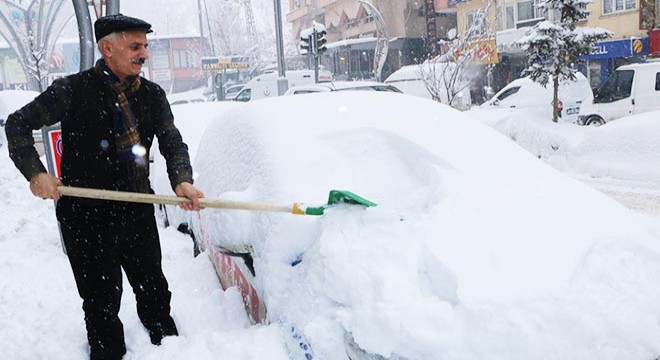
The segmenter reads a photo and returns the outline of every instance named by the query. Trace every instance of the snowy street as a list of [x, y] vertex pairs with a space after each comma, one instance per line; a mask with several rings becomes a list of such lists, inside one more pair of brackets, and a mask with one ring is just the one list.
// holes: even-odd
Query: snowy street
[[619, 181], [613, 180], [591, 179], [582, 177], [580, 180], [586, 184], [606, 194], [619, 202], [629, 208], [649, 215], [660, 216], [660, 186], [654, 184]]

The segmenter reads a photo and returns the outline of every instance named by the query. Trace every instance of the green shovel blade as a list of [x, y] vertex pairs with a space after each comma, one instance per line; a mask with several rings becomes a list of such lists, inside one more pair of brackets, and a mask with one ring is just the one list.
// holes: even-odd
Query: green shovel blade
[[377, 205], [377, 204], [366, 199], [349, 191], [345, 190], [331, 190], [329, 194], [327, 205], [331, 205], [341, 203], [354, 204], [358, 205], [362, 205], [366, 207], [372, 207]]
[[377, 205], [377, 204], [366, 199], [349, 191], [343, 190], [330, 190], [329, 196], [327, 204], [323, 206], [315, 207], [307, 207], [305, 211], [305, 215], [323, 215], [326, 208], [331, 205], [339, 204], [344, 203], [344, 204], [361, 205], [367, 207], [372, 207]]

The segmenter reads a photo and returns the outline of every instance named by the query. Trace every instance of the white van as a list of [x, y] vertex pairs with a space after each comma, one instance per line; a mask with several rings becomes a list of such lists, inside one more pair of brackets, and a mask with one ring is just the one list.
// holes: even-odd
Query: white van
[[607, 80], [594, 94], [593, 101], [582, 106], [578, 119], [578, 124], [598, 126], [610, 121], [629, 115], [660, 109], [660, 62], [633, 64], [621, 66], [612, 73]]
[[[254, 78], [247, 82], [241, 91], [233, 100], [244, 102], [265, 98], [278, 96], [278, 86], [277, 82], [278, 76], [278, 72], [268, 72]], [[296, 86], [314, 84], [315, 82], [315, 75], [314, 70], [295, 70], [293, 71], [286, 71], [286, 77], [289, 88]], [[332, 80], [332, 74], [326, 70], [319, 70], [319, 82], [326, 82]]]
[[[448, 100], [445, 92], [440, 91], [440, 99], [435, 99], [426, 86], [424, 78], [427, 78], [427, 82], [437, 79], [436, 86], [440, 89], [444, 86], [442, 83], [443, 74], [450, 75], [454, 63], [435, 63], [431, 64], [413, 65], [404, 66], [390, 75], [384, 82], [394, 86], [400, 90], [405, 94], [422, 97], [433, 100], [438, 100], [447, 105]], [[457, 95], [453, 102], [452, 106], [460, 110], [466, 110], [470, 105], [471, 101], [469, 87], [469, 81], [466, 79], [464, 83], [455, 85], [462, 88]]]
[[[499, 91], [490, 99], [480, 106], [483, 109], [508, 108], [532, 108], [541, 110], [551, 118], [552, 114], [553, 87], [550, 81], [545, 87], [527, 77], [514, 80]], [[575, 81], [565, 81], [559, 83], [558, 96], [560, 103], [560, 121], [571, 123], [576, 123], [578, 119], [578, 115], [582, 106], [592, 101], [593, 95], [588, 80], [583, 74], [578, 72]]]

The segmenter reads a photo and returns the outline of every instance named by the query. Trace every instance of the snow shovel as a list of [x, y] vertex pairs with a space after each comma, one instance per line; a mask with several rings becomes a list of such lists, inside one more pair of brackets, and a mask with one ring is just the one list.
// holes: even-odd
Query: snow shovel
[[[291, 205], [283, 205], [255, 202], [212, 199], [203, 198], [199, 199], [200, 205], [206, 208], [213, 208], [275, 212], [283, 212], [301, 215], [323, 215], [326, 208], [333, 205], [341, 203], [359, 205], [367, 207], [377, 206], [376, 204], [349, 191], [343, 190], [331, 190], [329, 196], [327, 204], [320, 206], [307, 206], [303, 203], [296, 202]], [[62, 196], [67, 196], [106, 200], [158, 204], [177, 205], [183, 202], [191, 202], [190, 199], [183, 197], [127, 192], [86, 188], [59, 186], [58, 191]]]

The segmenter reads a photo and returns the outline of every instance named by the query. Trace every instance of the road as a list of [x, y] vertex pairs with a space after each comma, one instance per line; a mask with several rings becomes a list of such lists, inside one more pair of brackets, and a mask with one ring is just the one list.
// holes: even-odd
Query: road
[[612, 179], [578, 178], [578, 179], [618, 201], [628, 208], [647, 214], [660, 217], [660, 185], [653, 183], [628, 181]]

